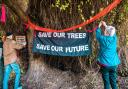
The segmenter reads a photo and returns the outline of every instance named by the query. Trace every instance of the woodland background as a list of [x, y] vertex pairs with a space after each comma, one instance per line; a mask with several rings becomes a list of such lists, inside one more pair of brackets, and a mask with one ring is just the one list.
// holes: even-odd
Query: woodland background
[[[5, 25], [1, 24], [0, 25], [0, 29], [1, 33], [10, 31], [11, 32], [12, 32], [16, 35], [24, 35], [26, 36], [27, 44], [26, 48], [22, 49], [18, 54], [20, 57], [21, 61], [20, 61], [22, 77], [21, 78], [23, 89], [103, 89], [103, 85], [101, 76], [99, 72], [99, 67], [96, 63], [96, 59], [98, 52], [98, 46], [97, 42], [95, 38], [95, 32], [91, 33], [92, 45], [93, 52], [90, 56], [78, 57], [68, 57], [54, 56], [37, 54], [33, 54], [31, 49], [32, 49], [33, 36], [34, 32], [34, 31], [30, 29], [28, 30], [23, 30], [25, 29], [23, 24], [27, 21], [27, 15], [31, 20], [31, 21], [35, 23], [40, 26], [48, 28], [57, 29], [62, 29], [70, 27], [81, 23], [92, 17], [102, 10], [111, 3], [114, 1], [112, 0], [4, 0], [5, 4], [6, 4], [7, 14], [7, 21]], [[81, 29], [91, 29], [102, 20], [106, 21], [107, 23], [111, 25], [111, 24], [115, 26], [117, 30], [118, 40], [118, 51], [123, 47], [127, 48], [128, 42], [128, 0], [122, 0], [122, 2], [114, 9], [108, 14], [107, 15], [92, 23], [78, 30], [73, 30], [79, 32], [80, 32], [84, 31]], [[118, 83], [120, 89], [128, 89], [128, 64], [127, 55], [123, 54], [122, 53], [121, 59], [122, 63], [119, 68], [118, 72], [119, 76]], [[12, 86], [14, 77], [14, 73], [11, 74], [10, 83], [10, 88], [12, 89]]]

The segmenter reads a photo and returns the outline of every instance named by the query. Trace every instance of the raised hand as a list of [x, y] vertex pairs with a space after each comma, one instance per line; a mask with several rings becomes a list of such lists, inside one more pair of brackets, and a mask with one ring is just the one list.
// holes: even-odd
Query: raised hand
[[105, 21], [101, 21], [102, 25], [106, 28], [107, 26]]

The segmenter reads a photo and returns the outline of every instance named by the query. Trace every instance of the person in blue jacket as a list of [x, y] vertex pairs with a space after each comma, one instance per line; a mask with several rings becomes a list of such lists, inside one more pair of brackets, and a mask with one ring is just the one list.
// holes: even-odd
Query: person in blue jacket
[[117, 68], [120, 63], [120, 60], [118, 56], [117, 49], [117, 38], [116, 33], [115, 29], [116, 31], [115, 27], [111, 26], [107, 26], [105, 22], [103, 21], [101, 21], [96, 31], [96, 39], [98, 40], [99, 46], [99, 52], [98, 56], [97, 61], [101, 68], [101, 72], [104, 84], [104, 89], [110, 89], [110, 84], [112, 88], [113, 89], [118, 89], [117, 84]]
[[2, 85], [4, 72], [4, 66], [3, 53], [3, 43], [1, 38], [0, 41], [0, 89], [2, 89]]

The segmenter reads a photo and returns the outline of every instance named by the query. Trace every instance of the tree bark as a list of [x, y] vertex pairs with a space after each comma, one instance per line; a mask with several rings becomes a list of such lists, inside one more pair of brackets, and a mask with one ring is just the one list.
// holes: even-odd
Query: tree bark
[[[77, 87], [81, 85], [78, 85], [79, 80], [75, 74], [70, 71], [68, 71], [64, 72], [58, 69], [51, 67], [46, 64], [45, 60], [50, 60], [51, 58], [47, 56], [42, 56], [37, 54], [33, 54], [32, 51], [32, 47], [33, 37], [34, 31], [31, 30], [27, 31], [27, 32], [28, 47], [29, 55], [29, 69], [25, 77], [24, 78], [26, 81], [25, 80], [23, 84], [24, 88], [25, 89], [85, 89], [83, 88], [79, 88]], [[15, 1], [16, 0], [6, 0], [6, 4], [12, 11], [16, 13], [23, 22], [27, 22], [28, 20], [28, 19], [25, 13], [18, 5]], [[90, 75], [92, 74], [91, 72], [88, 76], [91, 76], [91, 77], [92, 81], [95, 81], [92, 79], [93, 77]], [[59, 24], [60, 27], [57, 28], [61, 28], [61, 24], [60, 23], [57, 23], [57, 25]], [[58, 19], [56, 16], [56, 23], [58, 20]], [[80, 62], [83, 67], [85, 66]], [[41, 19], [42, 21], [42, 18], [38, 18], [39, 20]], [[49, 12], [44, 13], [47, 14], [45, 13], [49, 14]], [[52, 27], [57, 27], [53, 25]], [[77, 66], [76, 69], [79, 69]], [[90, 12], [89, 14], [86, 16], [89, 16]], [[78, 22], [77, 18], [75, 18]], [[78, 60], [77, 57], [76, 60]], [[90, 83], [91, 85], [92, 83], [92, 82]], [[33, 0], [36, 1], [38, 0]], [[65, 27], [67, 26], [66, 24]], [[53, 58], [56, 59], [58, 58]], [[84, 62], [82, 59], [81, 60]], [[37, 9], [39, 9], [38, 7]], [[48, 9], [47, 11], [49, 11]], [[64, 20], [63, 22], [65, 22]], [[51, 24], [53, 24], [52, 22]], [[95, 75], [94, 77], [96, 77]], [[89, 77], [85, 77], [87, 78]], [[54, 20], [53, 21], [54, 23]], [[74, 22], [73, 23], [74, 25]], [[83, 84], [84, 86], [84, 83]]]
[[[30, 31], [27, 31], [28, 49], [29, 53], [29, 68], [26, 74], [23, 78], [23, 80], [26, 80], [23, 83], [23, 89], [69, 89], [67, 88], [74, 89], [78, 89], [76, 85], [75, 85], [73, 80], [71, 76], [75, 75], [70, 72], [63, 72], [60, 70], [53, 68], [52, 68], [45, 64], [44, 60], [49, 60], [47, 59], [51, 57], [46, 58], [48, 57], [47, 56], [43, 56], [35, 54], [32, 53], [32, 49], [33, 35], [34, 31], [32, 30], [28, 30]], [[19, 16], [19, 17], [23, 22], [27, 22], [28, 19], [26, 15], [25, 14], [25, 13], [18, 5], [14, 0], [8, 0], [5, 2], [8, 7]]]

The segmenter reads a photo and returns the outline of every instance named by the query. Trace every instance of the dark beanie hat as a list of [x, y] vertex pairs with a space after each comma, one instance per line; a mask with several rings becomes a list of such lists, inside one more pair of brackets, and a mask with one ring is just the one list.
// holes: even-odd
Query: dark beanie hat
[[6, 36], [8, 36], [12, 35], [12, 32], [8, 32], [7, 31]]

